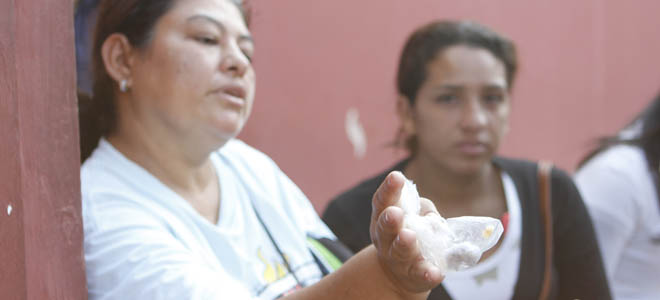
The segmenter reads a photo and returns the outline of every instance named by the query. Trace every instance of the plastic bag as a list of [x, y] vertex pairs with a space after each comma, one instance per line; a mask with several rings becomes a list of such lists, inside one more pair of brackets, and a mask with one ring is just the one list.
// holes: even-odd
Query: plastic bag
[[503, 232], [503, 226], [499, 220], [488, 217], [476, 217], [468, 216], [445, 219], [439, 215], [431, 214], [420, 216], [420, 198], [416, 188], [412, 181], [407, 180], [402, 190], [399, 205], [404, 209], [404, 227], [416, 232], [418, 244], [423, 257], [440, 269], [442, 274], [449, 272], [462, 270], [477, 264], [482, 254], [496, 244]]

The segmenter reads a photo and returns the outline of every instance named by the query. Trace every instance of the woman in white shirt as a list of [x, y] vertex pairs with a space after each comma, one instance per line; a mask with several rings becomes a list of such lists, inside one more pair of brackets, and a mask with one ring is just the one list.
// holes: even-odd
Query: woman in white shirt
[[[374, 214], [372, 229], [374, 243], [341, 266], [318, 243], [336, 238], [320, 220], [303, 194], [266, 155], [235, 139], [248, 118], [254, 98], [255, 72], [251, 63], [254, 48], [244, 5], [228, 0], [104, 0], [100, 4], [92, 56], [94, 69], [94, 97], [80, 99], [80, 117], [82, 160], [81, 176], [87, 281], [90, 299], [296, 299], [425, 299], [430, 289], [442, 280], [438, 269], [425, 262], [418, 250], [414, 233], [402, 228], [403, 211], [394, 205], [405, 178], [398, 173], [391, 174], [373, 198]], [[424, 201], [426, 213], [437, 213], [429, 201]]]
[[604, 139], [601, 146], [586, 159], [575, 176], [576, 182], [584, 198], [593, 221], [613, 295], [617, 299], [660, 299], [660, 291], [660, 203], [658, 195], [658, 173], [660, 165], [660, 94], [626, 129], [616, 136]]

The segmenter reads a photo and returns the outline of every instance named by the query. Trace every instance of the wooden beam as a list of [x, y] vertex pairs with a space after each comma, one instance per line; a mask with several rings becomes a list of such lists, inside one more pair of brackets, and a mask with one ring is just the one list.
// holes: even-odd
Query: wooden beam
[[72, 1], [22, 0], [0, 2], [0, 242], [0, 294], [3, 299], [87, 299], [84, 269], [83, 242], [80, 195], [78, 126], [75, 81], [75, 64]]

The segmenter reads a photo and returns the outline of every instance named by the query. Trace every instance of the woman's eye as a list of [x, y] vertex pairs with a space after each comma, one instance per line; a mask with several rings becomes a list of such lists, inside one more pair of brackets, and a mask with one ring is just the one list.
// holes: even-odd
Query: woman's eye
[[206, 45], [214, 45], [218, 44], [218, 40], [214, 38], [205, 36], [202, 36], [194, 38], [199, 42]]
[[502, 102], [503, 98], [503, 95], [499, 94], [489, 94], [484, 96], [484, 101], [488, 103], [498, 103]]
[[455, 95], [451, 94], [445, 94], [443, 95], [439, 95], [436, 99], [437, 102], [442, 103], [452, 103], [456, 101], [457, 101], [458, 98]]

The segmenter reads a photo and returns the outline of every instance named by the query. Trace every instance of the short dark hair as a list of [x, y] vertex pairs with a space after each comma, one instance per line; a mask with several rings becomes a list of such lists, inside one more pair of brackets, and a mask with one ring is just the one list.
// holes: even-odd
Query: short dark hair
[[459, 45], [464, 45], [487, 50], [503, 63], [505, 67], [508, 89], [512, 88], [517, 69], [517, 57], [515, 45], [511, 40], [484, 26], [470, 21], [435, 21], [418, 29], [411, 34], [406, 42], [400, 57], [397, 75], [397, 88], [399, 94], [407, 97], [411, 104], [414, 104], [419, 89], [427, 77], [427, 65], [448, 47]]

